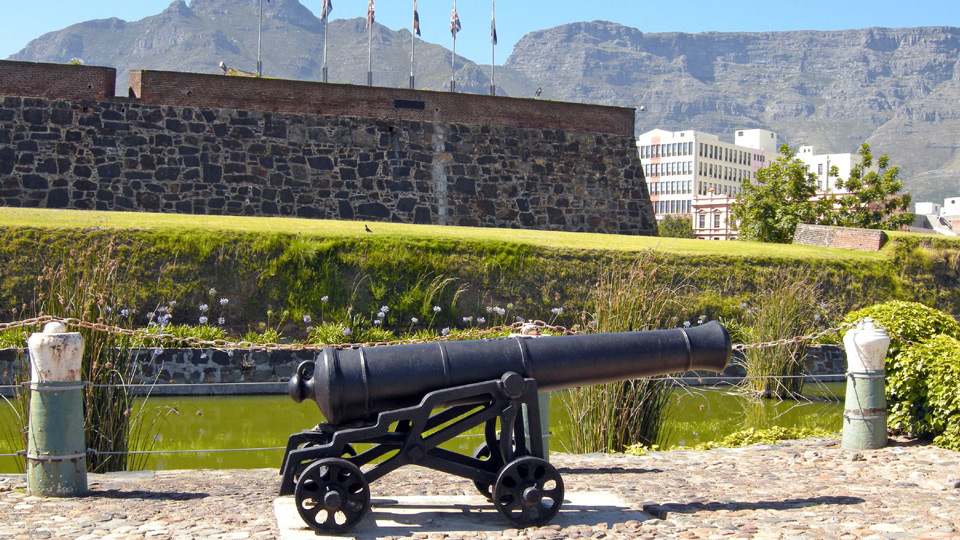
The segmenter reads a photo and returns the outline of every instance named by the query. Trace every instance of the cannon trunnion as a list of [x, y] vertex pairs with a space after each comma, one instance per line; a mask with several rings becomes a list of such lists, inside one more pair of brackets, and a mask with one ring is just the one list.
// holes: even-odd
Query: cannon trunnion
[[[536, 393], [691, 370], [721, 371], [731, 359], [731, 341], [723, 325], [713, 322], [691, 329], [530, 338], [520, 336], [476, 341], [446, 342], [348, 350], [324, 349], [315, 360], [302, 363], [288, 385], [291, 397], [298, 402], [307, 399], [315, 400], [328, 423], [290, 436], [282, 464], [280, 495], [294, 495], [299, 514], [312, 529], [325, 532], [342, 533], [357, 524], [370, 509], [370, 484], [401, 466], [415, 464], [472, 480], [510, 525], [519, 528], [546, 524], [559, 512], [565, 494], [559, 471], [545, 459]], [[484, 442], [470, 456], [443, 449], [440, 445], [478, 426], [484, 426]]]

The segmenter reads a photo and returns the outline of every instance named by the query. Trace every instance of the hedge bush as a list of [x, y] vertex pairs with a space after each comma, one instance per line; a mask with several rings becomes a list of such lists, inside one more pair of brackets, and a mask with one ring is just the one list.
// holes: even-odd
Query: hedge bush
[[891, 344], [886, 361], [886, 398], [889, 412], [888, 427], [896, 432], [913, 436], [933, 438], [936, 445], [960, 450], [960, 341], [960, 324], [948, 314], [918, 303], [893, 301], [851, 312], [844, 318], [847, 323], [867, 317], [875, 319], [887, 329], [891, 339]]

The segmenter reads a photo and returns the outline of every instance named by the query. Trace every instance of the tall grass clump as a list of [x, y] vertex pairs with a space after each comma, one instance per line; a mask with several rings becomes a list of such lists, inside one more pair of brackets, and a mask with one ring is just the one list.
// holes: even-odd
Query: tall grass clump
[[[629, 446], [637, 444], [648, 446], [663, 444], [667, 434], [664, 428], [670, 402], [669, 382], [662, 378], [644, 378], [633, 380], [568, 390], [565, 401], [571, 420], [569, 452], [584, 453], [601, 451], [620, 452]], [[680, 308], [677, 298], [686, 281], [657, 259], [652, 252], [644, 252], [631, 262], [626, 269], [614, 264], [602, 270], [592, 293], [592, 303], [594, 310], [585, 326], [595, 332], [647, 331], [676, 325]]]
[[[828, 303], [821, 301], [819, 279], [810, 269], [775, 270], [771, 271], [765, 283], [753, 299], [754, 306], [745, 305], [739, 332], [745, 343], [753, 344], [788, 339], [809, 334], [822, 324], [829, 309]], [[803, 388], [803, 360], [806, 344], [801, 342], [784, 345], [743, 351], [746, 376], [740, 387], [751, 397], [785, 399], [801, 396]]]
[[[138, 366], [131, 362], [119, 336], [106, 332], [92, 331], [85, 328], [70, 328], [83, 336], [84, 344], [80, 379], [91, 384], [83, 390], [83, 415], [86, 447], [97, 451], [87, 458], [88, 470], [95, 472], [122, 471], [135, 464], [129, 455], [104, 455], [103, 452], [127, 452], [130, 448], [131, 439], [135, 442], [139, 435], [134, 397], [124, 385], [136, 380]], [[59, 263], [50, 264], [44, 268], [38, 280], [36, 303], [41, 314], [81, 320], [85, 322], [131, 327], [137, 310], [126, 307], [126, 293], [136, 287], [136, 283], [125, 274], [115, 253], [115, 243], [110, 242], [106, 245], [70, 250]]]

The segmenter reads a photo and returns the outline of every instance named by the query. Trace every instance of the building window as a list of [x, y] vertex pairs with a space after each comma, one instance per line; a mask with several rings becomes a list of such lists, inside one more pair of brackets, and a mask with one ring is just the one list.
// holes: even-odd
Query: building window
[[719, 229], [720, 227], [721, 218], [720, 214], [715, 214], [713, 217], [713, 226], [715, 229]]
[[706, 215], [704, 214], [700, 214], [699, 217], [699, 229], [705, 229], [706, 227]]

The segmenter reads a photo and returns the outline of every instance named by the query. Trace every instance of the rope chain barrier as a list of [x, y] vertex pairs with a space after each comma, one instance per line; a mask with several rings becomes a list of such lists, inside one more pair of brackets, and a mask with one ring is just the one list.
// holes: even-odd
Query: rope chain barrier
[[[193, 349], [205, 346], [209, 348], [260, 351], [318, 351], [328, 347], [347, 349], [449, 341], [488, 337], [506, 332], [533, 335], [546, 331], [560, 335], [580, 335], [584, 333], [576, 327], [571, 328], [547, 323], [541, 320], [525, 321], [483, 329], [473, 329], [451, 336], [437, 336], [386, 341], [332, 344], [274, 343], [255, 343], [248, 341], [229, 341], [224, 339], [204, 340], [195, 336], [183, 337], [165, 333], [153, 333], [144, 329], [130, 329], [78, 319], [43, 315], [33, 318], [7, 323], [0, 323], [0, 332], [13, 329], [38, 326], [51, 322], [59, 322], [67, 326], [139, 339], [186, 345]], [[850, 322], [801, 336], [749, 344], [733, 344], [733, 350], [739, 352], [795, 345], [817, 340], [828, 335], [848, 330], [856, 326], [858, 322]], [[901, 337], [874, 321], [878, 327], [906, 342]]]

